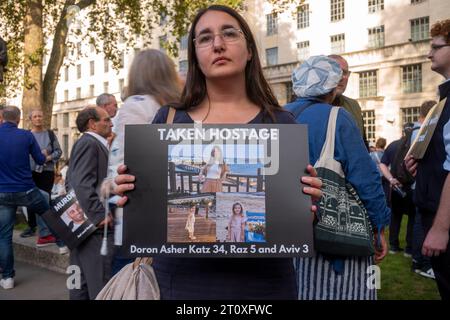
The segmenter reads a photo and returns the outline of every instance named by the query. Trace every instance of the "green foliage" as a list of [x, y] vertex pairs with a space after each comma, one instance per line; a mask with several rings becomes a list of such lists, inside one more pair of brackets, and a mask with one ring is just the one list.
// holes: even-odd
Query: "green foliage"
[[[164, 45], [171, 55], [176, 56], [178, 52], [178, 43], [182, 36], [186, 34], [191, 21], [198, 9], [214, 4], [223, 4], [237, 8], [242, 5], [243, 0], [225, 0], [221, 1], [203, 0], [103, 0], [41, 0], [43, 7], [43, 24], [44, 42], [41, 50], [31, 57], [31, 63], [40, 61], [39, 56], [43, 53], [49, 56], [56, 54], [74, 53], [79, 42], [86, 41], [94, 45], [97, 52], [103, 52], [117, 70], [120, 66], [122, 53], [128, 50], [132, 50], [138, 41], [142, 41], [144, 46], [148, 46], [153, 39], [155, 27], [159, 26], [163, 29], [164, 33], [173, 35], [176, 39], [169, 39]], [[1, 0], [0, 5], [0, 34], [8, 43], [10, 61], [4, 84], [0, 86], [0, 96], [15, 97], [21, 90], [24, 85], [23, 69], [25, 60], [23, 54], [24, 20], [27, 10], [28, 1], [24, 0]], [[64, 24], [69, 25], [69, 34], [64, 43], [63, 53], [56, 52], [48, 45], [58, 40], [54, 38], [57, 30]], [[66, 55], [64, 62], [65, 66], [72, 63], [88, 52], [81, 52], [77, 50], [75, 55]], [[165, 17], [164, 23], [161, 23], [161, 17]], [[51, 76], [58, 77], [59, 69], [57, 74]], [[117, 45], [122, 42], [123, 46]]]

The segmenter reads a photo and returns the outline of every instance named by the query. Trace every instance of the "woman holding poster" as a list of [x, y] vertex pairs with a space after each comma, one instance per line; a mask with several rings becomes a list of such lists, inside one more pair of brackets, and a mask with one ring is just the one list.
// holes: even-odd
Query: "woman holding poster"
[[211, 192], [213, 193], [218, 192], [222, 192], [222, 183], [225, 178], [228, 171], [228, 168], [223, 158], [222, 151], [219, 146], [214, 146], [211, 152], [211, 156], [207, 164], [201, 169], [199, 177], [201, 181], [204, 181], [201, 191], [203, 193]]
[[[193, 123], [216, 124], [295, 123], [293, 116], [281, 108], [263, 74], [254, 37], [246, 21], [234, 10], [226, 6], [214, 5], [205, 9], [201, 9], [193, 20], [188, 39], [188, 72], [180, 103], [175, 109], [167, 107], [161, 108], [155, 117], [154, 123]], [[153, 265], [161, 292], [161, 299], [297, 299], [294, 267], [291, 258], [192, 258], [154, 257]], [[309, 186], [303, 188], [303, 192], [315, 199], [321, 196], [321, 181], [316, 176], [315, 170], [309, 165], [307, 169], [312, 176], [302, 177], [302, 182]], [[113, 192], [120, 195], [134, 188], [134, 176], [125, 174], [126, 167], [122, 166], [118, 168], [119, 175], [115, 180], [117, 184]], [[128, 200], [124, 195], [117, 204], [122, 205]]]

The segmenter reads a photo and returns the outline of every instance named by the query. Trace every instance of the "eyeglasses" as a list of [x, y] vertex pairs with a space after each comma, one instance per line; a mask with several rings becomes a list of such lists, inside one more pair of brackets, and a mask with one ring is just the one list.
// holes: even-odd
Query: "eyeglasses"
[[444, 44], [440, 45], [431, 45], [430, 47], [430, 51], [436, 51], [444, 47], [450, 46], [450, 44]]
[[227, 43], [232, 43], [238, 41], [243, 34], [242, 30], [233, 28], [227, 28], [216, 34], [212, 33], [207, 33], [201, 34], [197, 37], [193, 39], [194, 43], [197, 48], [203, 48], [208, 47], [212, 45], [214, 41], [216, 36], [220, 36], [223, 41]]

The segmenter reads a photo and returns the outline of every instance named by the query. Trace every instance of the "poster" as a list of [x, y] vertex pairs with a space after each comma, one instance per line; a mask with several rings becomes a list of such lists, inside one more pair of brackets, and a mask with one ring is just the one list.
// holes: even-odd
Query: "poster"
[[86, 238], [96, 230], [96, 226], [89, 220], [80, 205], [73, 190], [70, 190], [66, 195], [56, 198], [51, 201], [50, 209], [42, 215], [42, 217], [47, 225], [53, 230], [69, 249], [73, 249], [86, 239]]
[[301, 176], [305, 175], [305, 169], [308, 163], [308, 143], [306, 126], [300, 125], [181, 125], [130, 125], [125, 128], [125, 161], [130, 173], [136, 176], [135, 189], [127, 194], [129, 203], [124, 207], [123, 222], [123, 244], [121, 254], [131, 257], [146, 256], [213, 257], [277, 257], [310, 256], [314, 253], [312, 233], [311, 198], [302, 192]]

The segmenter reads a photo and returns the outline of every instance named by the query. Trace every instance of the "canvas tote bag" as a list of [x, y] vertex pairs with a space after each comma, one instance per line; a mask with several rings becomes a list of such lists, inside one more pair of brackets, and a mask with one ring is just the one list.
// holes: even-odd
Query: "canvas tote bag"
[[368, 256], [374, 254], [373, 235], [372, 228], [365, 208], [352, 185], [346, 179], [341, 164], [334, 159], [336, 121], [339, 108], [334, 106], [330, 112], [326, 137], [320, 156], [315, 165], [318, 175], [321, 179], [323, 184], [322, 189], [323, 195], [320, 200], [318, 207], [318, 220], [314, 227], [315, 249], [320, 253], [342, 256]]

